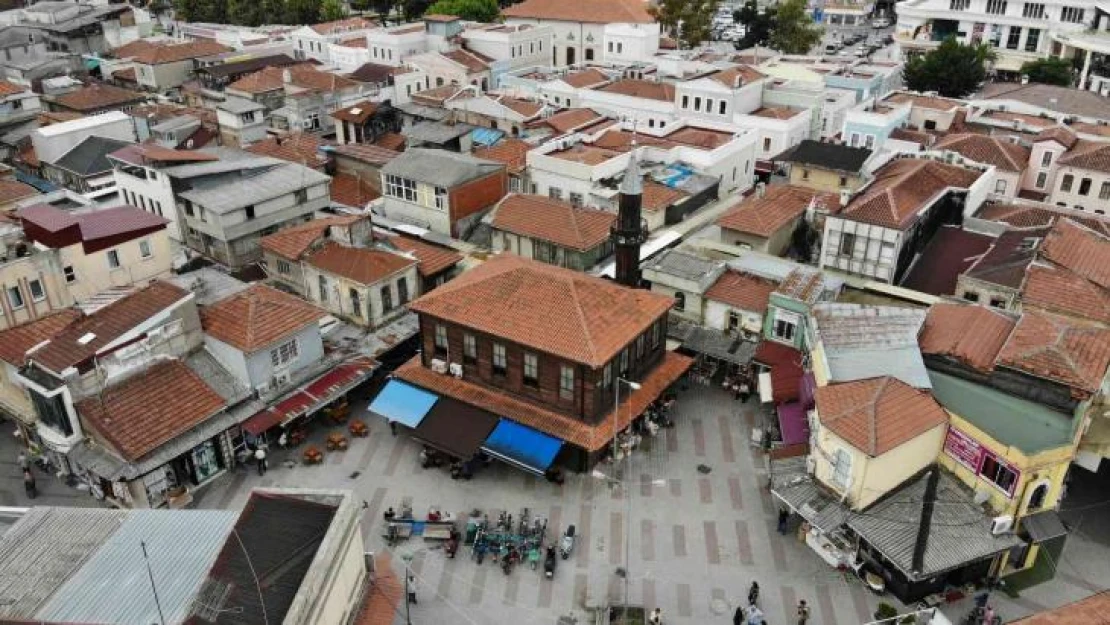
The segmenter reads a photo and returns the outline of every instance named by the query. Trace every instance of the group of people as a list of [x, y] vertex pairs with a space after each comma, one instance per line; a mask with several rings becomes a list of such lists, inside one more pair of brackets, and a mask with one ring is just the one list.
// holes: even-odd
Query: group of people
[[726, 389], [731, 391], [736, 399], [746, 403], [753, 393], [754, 388], [752, 371], [750, 367], [746, 366], [741, 366], [736, 372], [727, 376], [723, 384]]
[[[766, 625], [764, 614], [758, 605], [760, 589], [758, 582], [753, 581], [748, 594], [747, 607], [740, 605], [736, 608], [733, 618], [733, 625]], [[800, 600], [796, 608], [796, 625], [806, 625], [810, 617], [810, 608], [805, 600]]]

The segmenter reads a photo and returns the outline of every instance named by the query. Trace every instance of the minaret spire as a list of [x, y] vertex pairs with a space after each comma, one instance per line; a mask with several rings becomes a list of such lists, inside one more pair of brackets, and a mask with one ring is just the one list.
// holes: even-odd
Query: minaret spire
[[610, 231], [615, 250], [615, 278], [618, 283], [634, 288], [640, 286], [640, 272], [639, 267], [640, 247], [647, 237], [647, 228], [642, 216], [642, 205], [643, 183], [638, 161], [635, 141], [633, 141], [629, 162], [620, 186], [618, 219]]

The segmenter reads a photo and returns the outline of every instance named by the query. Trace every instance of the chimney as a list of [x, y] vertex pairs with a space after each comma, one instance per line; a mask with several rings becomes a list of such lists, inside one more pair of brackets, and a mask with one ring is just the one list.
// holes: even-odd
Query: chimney
[[850, 201], [851, 197], [851, 191], [847, 189], [841, 189], [839, 193], [839, 199], [841, 207], [846, 207]]
[[641, 244], [646, 240], [647, 230], [642, 219], [642, 203], [643, 183], [635, 150], [633, 150], [620, 187], [618, 219], [611, 229], [611, 237], [615, 250], [615, 279], [620, 284], [635, 288], [640, 285], [640, 276], [639, 265]]
[[738, 88], [742, 87], [744, 83], [743, 76], [739, 73], [734, 77], [734, 81], [733, 87]]

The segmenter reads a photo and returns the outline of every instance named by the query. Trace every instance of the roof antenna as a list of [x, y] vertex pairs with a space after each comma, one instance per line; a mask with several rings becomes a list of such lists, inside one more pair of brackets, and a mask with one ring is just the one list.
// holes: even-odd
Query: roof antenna
[[144, 560], [148, 573], [152, 589], [153, 596], [158, 613], [161, 625], [166, 625], [166, 623], [160, 602], [149, 558], [145, 541], [140, 540], [140, 544], [142, 549]]

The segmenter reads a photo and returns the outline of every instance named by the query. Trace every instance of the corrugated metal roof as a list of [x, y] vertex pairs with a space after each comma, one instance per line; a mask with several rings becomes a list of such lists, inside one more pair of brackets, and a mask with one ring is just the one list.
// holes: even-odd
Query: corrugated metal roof
[[679, 249], [672, 249], [666, 251], [650, 261], [642, 269], [699, 283], [703, 292], [719, 277], [724, 268], [724, 263], [707, 259], [701, 256]]
[[824, 532], [831, 532], [845, 523], [850, 513], [847, 507], [840, 503], [834, 494], [820, 487], [807, 471], [806, 456], [797, 456], [771, 461], [771, 487], [772, 493], [811, 524]]
[[922, 579], [984, 559], [1020, 544], [1020, 540], [1012, 534], [994, 535], [991, 531], [991, 520], [973, 500], [973, 495], [947, 472], [941, 471], [934, 510], [924, 557], [923, 570], [916, 574], [912, 573], [913, 552], [920, 520], [927, 478], [927, 471], [908, 481], [862, 512], [853, 514], [848, 522], [850, 528], [911, 579]]
[[161, 608], [167, 623], [183, 622], [192, 611], [194, 597], [239, 517], [237, 512], [209, 510], [133, 510], [118, 529], [74, 575], [58, 590], [44, 607], [35, 614], [35, 618], [52, 621], [129, 625], [156, 623], [160, 621], [140, 543], [145, 542]]
[[825, 351], [831, 382], [847, 382], [885, 376], [891, 376], [915, 388], [928, 389], [932, 387], [928, 371], [916, 346], [882, 349], [830, 349]]
[[43, 507], [34, 507], [0, 537], [0, 617], [25, 618], [32, 616], [101, 545], [120, 527], [128, 513], [118, 510]]
[[[503, 164], [473, 157], [468, 154], [461, 154], [440, 149], [410, 148], [381, 168], [383, 174], [399, 176], [447, 188], [451, 188], [472, 180], [483, 177], [505, 169]], [[413, 135], [406, 133], [411, 139]]]
[[216, 176], [195, 181], [192, 189], [182, 193], [181, 197], [213, 211], [222, 213], [258, 203], [317, 184], [328, 183], [330, 177], [313, 169], [292, 163], [272, 159], [276, 166], [252, 171], [248, 170], [241, 175], [235, 174]]

